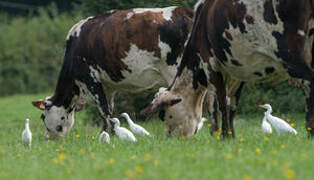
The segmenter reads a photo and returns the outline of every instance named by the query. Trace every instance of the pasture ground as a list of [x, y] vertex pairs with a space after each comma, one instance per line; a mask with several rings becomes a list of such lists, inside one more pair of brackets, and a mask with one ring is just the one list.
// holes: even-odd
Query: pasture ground
[[[39, 95], [20, 95], [0, 99], [0, 179], [242, 179], [246, 180], [265, 179], [313, 179], [314, 173], [313, 169], [314, 159], [314, 140], [308, 139], [304, 127], [304, 115], [292, 114], [285, 115], [285, 118], [289, 118], [299, 133], [297, 136], [289, 135], [275, 136], [277, 135], [266, 135], [261, 132], [260, 127], [263, 113], [256, 115], [236, 116], [236, 139], [222, 141], [218, 136], [209, 136], [209, 126], [205, 126], [200, 133], [190, 140], [182, 140], [178, 138], [168, 139], [165, 134], [162, 122], [156, 119], [141, 124], [154, 136], [150, 138], [137, 137], [139, 142], [133, 143], [120, 141], [114, 136], [110, 145], [100, 145], [95, 137], [99, 131], [98, 127], [84, 126], [82, 118], [87, 115], [83, 112], [77, 113], [75, 126], [65, 139], [54, 141], [47, 141], [43, 139], [44, 126], [40, 118], [40, 111], [32, 107], [29, 102], [45, 97], [45, 93]], [[26, 117], [30, 117], [30, 124], [33, 135], [33, 145], [31, 149], [24, 147], [21, 142], [21, 134]], [[122, 122], [123, 127], [127, 125]]]

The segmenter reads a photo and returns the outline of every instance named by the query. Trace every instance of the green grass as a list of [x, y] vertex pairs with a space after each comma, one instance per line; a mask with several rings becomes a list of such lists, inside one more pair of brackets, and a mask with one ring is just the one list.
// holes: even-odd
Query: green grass
[[[44, 127], [40, 118], [40, 111], [31, 106], [30, 101], [43, 98], [45, 94], [39, 95], [22, 95], [4, 98], [0, 99], [0, 179], [125, 179], [259, 179], [312, 179], [314, 173], [312, 165], [314, 164], [314, 141], [307, 138], [304, 128], [304, 115], [291, 114], [284, 117], [291, 119], [299, 133], [297, 136], [289, 135], [276, 136], [275, 134], [266, 136], [259, 130], [263, 114], [256, 115], [238, 116], [236, 126], [237, 139], [223, 141], [209, 135], [209, 126], [204, 127], [198, 135], [189, 140], [182, 140], [175, 138], [167, 138], [164, 131], [164, 126], [161, 121], [154, 119], [149, 122], [141, 123], [154, 136], [150, 138], [144, 138], [138, 137], [138, 142], [134, 143], [120, 141], [114, 136], [110, 145], [100, 145], [97, 140], [91, 140], [99, 132], [99, 128], [84, 125], [82, 118], [87, 115], [83, 112], [77, 114], [74, 128], [64, 139], [55, 141], [47, 141], [43, 139]], [[33, 145], [31, 149], [24, 147], [21, 142], [21, 133], [24, 128], [24, 123], [27, 116], [31, 119], [30, 124], [33, 135]], [[127, 126], [124, 122], [121, 126]], [[79, 139], [75, 136], [79, 134]]]

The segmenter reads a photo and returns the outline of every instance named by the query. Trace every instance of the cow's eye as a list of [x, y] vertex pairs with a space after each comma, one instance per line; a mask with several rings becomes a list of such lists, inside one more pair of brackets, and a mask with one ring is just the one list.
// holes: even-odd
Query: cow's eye
[[56, 131], [61, 132], [62, 132], [62, 128], [63, 129], [61, 125], [59, 125], [56, 127]]

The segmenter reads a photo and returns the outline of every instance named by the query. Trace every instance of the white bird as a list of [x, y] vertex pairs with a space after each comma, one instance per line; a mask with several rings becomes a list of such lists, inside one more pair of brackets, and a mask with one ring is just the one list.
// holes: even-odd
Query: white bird
[[268, 119], [266, 117], [266, 113], [263, 114], [265, 114], [262, 122], [262, 130], [264, 133], [268, 133], [271, 134], [272, 132], [272, 128], [270, 124], [268, 123], [266, 119]]
[[201, 117], [201, 120], [198, 125], [197, 128], [196, 133], [198, 133], [203, 126], [204, 123], [207, 119], [203, 117], [202, 119]]
[[122, 113], [121, 116], [125, 118], [127, 121], [132, 132], [137, 135], [144, 136], [150, 136], [150, 133], [142, 127], [141, 126], [134, 123], [131, 119], [127, 113]]
[[99, 135], [98, 139], [99, 138], [98, 140], [100, 144], [104, 143], [105, 141], [108, 145], [110, 142], [110, 137], [108, 133], [104, 131], [102, 131]]
[[120, 122], [117, 118], [114, 118], [110, 120], [114, 123], [114, 130], [116, 134], [120, 139], [125, 140], [136, 142], [137, 141], [134, 135], [127, 129], [123, 127], [120, 127]]
[[265, 115], [267, 119], [271, 124], [274, 128], [278, 134], [279, 136], [280, 134], [281, 133], [288, 132], [293, 134], [296, 135], [297, 133], [297, 131], [288, 124], [288, 123], [281, 119], [277, 117], [271, 115], [272, 111], [272, 109], [270, 105], [268, 104], [264, 104], [266, 105], [260, 105], [258, 106], [267, 109], [267, 112], [266, 110]]
[[26, 119], [25, 125], [25, 129], [22, 133], [22, 141], [24, 144], [29, 146], [29, 147], [31, 146], [32, 138], [32, 134], [29, 127], [29, 119]]

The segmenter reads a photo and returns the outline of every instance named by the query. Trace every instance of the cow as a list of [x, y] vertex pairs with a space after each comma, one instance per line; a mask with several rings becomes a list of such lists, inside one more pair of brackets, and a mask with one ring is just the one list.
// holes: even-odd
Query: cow
[[[305, 90], [307, 107], [306, 118], [306, 128], [310, 136], [314, 136], [314, 85], [313, 37], [314, 31], [313, 0], [200, 0], [195, 6], [194, 19], [192, 30], [184, 50], [182, 59], [174, 81], [171, 86], [158, 92], [149, 106], [142, 110], [143, 114], [153, 113], [163, 109], [169, 131], [173, 134], [188, 137], [192, 137], [202, 116], [202, 104], [206, 90], [217, 96], [219, 109], [222, 114], [222, 137], [234, 137], [233, 120], [239, 98], [245, 82], [273, 82], [285, 80], [289, 77], [300, 79]], [[231, 90], [225, 90], [232, 86]]]
[[80, 21], [72, 27], [67, 36], [66, 41], [66, 48], [63, 65], [58, 79], [54, 95], [31, 103], [42, 111], [42, 119], [46, 127], [46, 137], [53, 138], [66, 135], [70, 130], [74, 123], [74, 112], [82, 109], [85, 102], [89, 102], [96, 103], [101, 115], [104, 125], [103, 129], [107, 131], [112, 131], [112, 126], [108, 120], [113, 114], [113, 100], [115, 92], [119, 90], [124, 90], [128, 92], [140, 92], [145, 90], [149, 90], [163, 86], [169, 86], [172, 82], [175, 76], [182, 54], [185, 42], [192, 25], [193, 10], [189, 8], [177, 7], [168, 7], [164, 8], [159, 8], [147, 9], [139, 8], [127, 10], [113, 10], [101, 15], [90, 17]]

